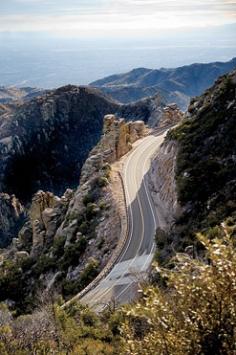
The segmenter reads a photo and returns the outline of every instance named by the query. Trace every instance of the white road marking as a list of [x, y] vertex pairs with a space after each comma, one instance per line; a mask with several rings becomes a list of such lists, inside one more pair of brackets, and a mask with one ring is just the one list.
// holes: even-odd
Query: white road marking
[[[103, 304], [105, 306], [106, 296], [114, 291], [114, 287], [116, 286], [129, 285], [117, 295], [114, 296], [117, 301], [127, 290], [131, 286], [135, 283], [137, 283], [137, 279], [134, 279], [135, 270], [138, 274], [143, 277], [148, 269], [151, 263], [154, 254], [155, 246], [154, 239], [151, 251], [150, 253], [139, 256], [138, 253], [143, 242], [144, 236], [144, 219], [141, 201], [138, 192], [143, 182], [147, 200], [151, 210], [152, 217], [154, 222], [155, 230], [158, 224], [158, 216], [154, 211], [152, 202], [145, 180], [145, 176], [149, 168], [148, 160], [151, 160], [151, 157], [160, 145], [160, 141], [164, 139], [164, 135], [158, 137], [150, 136], [143, 139], [143, 143], [142, 141], [129, 156], [124, 166], [124, 180], [126, 199], [129, 210], [129, 217], [130, 237], [125, 249], [122, 253], [122, 255], [119, 260], [122, 260], [129, 248], [132, 240], [135, 236], [133, 235], [134, 231], [133, 227], [134, 217], [132, 207], [132, 203], [137, 197], [137, 199], [142, 220], [142, 232], [141, 239], [139, 243], [136, 256], [134, 258], [127, 260], [118, 262], [111, 271], [100, 283], [95, 289], [91, 291], [83, 298], [83, 302], [96, 306]], [[135, 189], [134, 195], [129, 189], [128, 178], [128, 168], [132, 159], [138, 151], [143, 152], [148, 151], [155, 144], [150, 154], [146, 157], [142, 166], [142, 179], [137, 182], [137, 174], [134, 174], [135, 181], [134, 185]], [[139, 171], [140, 167], [136, 165], [139, 163], [140, 157], [136, 157], [135, 172]], [[150, 239], [154, 237], [154, 235], [150, 235]], [[135, 268], [131, 268], [135, 263]]]

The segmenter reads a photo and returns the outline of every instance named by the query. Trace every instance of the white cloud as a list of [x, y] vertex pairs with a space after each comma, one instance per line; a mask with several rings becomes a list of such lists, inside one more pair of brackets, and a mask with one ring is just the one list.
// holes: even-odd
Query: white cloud
[[[3, 14], [0, 17], [0, 31], [38, 31], [63, 32], [69, 35], [76, 34], [91, 36], [98, 35], [117, 35], [134, 34], [138, 35], [143, 34], [154, 34], [161, 30], [185, 27], [199, 27], [232, 23], [236, 18], [236, 0], [165, 0], [76, 0], [67, 0], [66, 2], [61, 0], [8, 0], [9, 5], [5, 5]], [[16, 4], [20, 2], [22, 6], [18, 9]], [[10, 4], [13, 6], [11, 11]], [[23, 3], [25, 6], [25, 13], [24, 10]]]

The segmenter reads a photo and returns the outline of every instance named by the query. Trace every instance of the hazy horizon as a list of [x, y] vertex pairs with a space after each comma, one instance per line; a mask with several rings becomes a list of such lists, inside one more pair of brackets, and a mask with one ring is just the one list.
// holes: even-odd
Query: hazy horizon
[[96, 36], [113, 38], [117, 36], [120, 38], [124, 38], [132, 36], [134, 39], [140, 36], [156, 36], [159, 31], [183, 28], [202, 28], [210, 26], [224, 25], [235, 22], [236, 16], [236, 0], [126, 0], [66, 0], [18, 0], [2, 0], [0, 6], [0, 32], [10, 31], [17, 32], [29, 32], [29, 33], [41, 31], [68, 36], [73, 36], [77, 35], [85, 37], [92, 37]]
[[157, 69], [161, 67], [173, 68], [198, 62], [204, 63], [219, 61], [227, 61], [236, 56], [236, 0], [165, 0], [70, 0], [66, 2], [62, 0], [4, 0], [0, 5], [0, 86], [35, 86], [45, 88], [51, 88], [69, 84], [87, 84], [102, 77], [118, 73], [123, 73], [138, 67], [144, 67]]

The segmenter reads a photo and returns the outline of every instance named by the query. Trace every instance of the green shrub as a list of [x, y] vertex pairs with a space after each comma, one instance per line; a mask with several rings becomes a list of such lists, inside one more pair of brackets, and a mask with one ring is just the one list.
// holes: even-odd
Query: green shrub
[[40, 275], [44, 273], [45, 273], [50, 270], [54, 270], [56, 267], [56, 262], [55, 258], [53, 258], [47, 255], [43, 255], [41, 256], [40, 256], [33, 268], [33, 270], [36, 275]]
[[99, 204], [100, 211], [101, 210], [106, 210], [108, 207], [105, 201], [101, 201]]
[[70, 245], [65, 248], [64, 256], [63, 256], [62, 260], [59, 261], [58, 266], [64, 270], [68, 268], [70, 265], [75, 266], [79, 264], [80, 258], [86, 249], [87, 245], [87, 240], [83, 237], [81, 237], [77, 243]]
[[83, 288], [87, 286], [98, 274], [99, 272], [99, 263], [97, 260], [93, 259], [86, 265], [86, 266], [84, 270], [81, 274], [80, 277], [80, 283], [82, 287]]
[[108, 179], [110, 178], [111, 168], [111, 167], [108, 163], [104, 165], [102, 169], [104, 172], [104, 177]]
[[100, 188], [107, 186], [109, 183], [109, 182], [107, 178], [107, 177], [102, 176], [101, 178], [100, 176], [97, 180], [97, 183]]
[[62, 287], [64, 297], [65, 296], [66, 297], [74, 295], [78, 293], [88, 285], [97, 276], [99, 271], [98, 268], [99, 263], [96, 260], [92, 259], [86, 266], [84, 270], [81, 273], [79, 279], [75, 280], [64, 280]]
[[64, 297], [68, 298], [69, 296], [73, 296], [80, 292], [82, 289], [81, 285], [79, 281], [80, 280], [64, 280], [62, 284], [62, 292]]
[[86, 217], [89, 221], [90, 220], [97, 215], [98, 211], [98, 206], [94, 203], [88, 203], [86, 207]]
[[77, 220], [79, 221], [82, 217], [79, 213], [78, 211], [72, 211], [71, 213], [67, 215], [67, 219], [70, 221]]
[[[204, 231], [214, 226], [233, 214], [236, 208], [236, 187], [235, 183], [236, 175], [235, 163], [233, 158], [236, 154], [235, 142], [236, 140], [236, 127], [235, 122], [236, 118], [235, 109], [235, 105], [228, 107], [228, 102], [235, 102], [235, 84], [227, 76], [220, 79], [214, 87], [208, 90], [205, 94], [198, 98], [191, 101], [192, 111], [191, 119], [185, 119], [182, 124], [168, 133], [167, 139], [178, 140], [178, 147], [176, 163], [176, 172], [175, 176], [176, 182], [178, 201], [184, 207], [182, 215], [177, 219], [174, 227], [169, 233], [173, 242], [173, 251], [184, 251], [182, 248], [186, 247], [189, 242], [197, 247], [199, 246], [194, 236], [197, 231]], [[195, 102], [199, 103], [196, 108]]]
[[21, 260], [19, 264], [22, 269], [23, 272], [27, 272], [28, 271], [32, 268], [35, 263], [35, 259], [31, 257], [27, 257], [29, 258], [25, 258]]
[[0, 301], [3, 301], [7, 299], [10, 299], [19, 301], [22, 297], [24, 293], [24, 282], [23, 278], [22, 269], [16, 264], [10, 261], [6, 261], [1, 265], [0, 272]]
[[160, 228], [157, 228], [155, 237], [156, 243], [158, 249], [163, 249], [164, 247], [167, 243], [167, 233]]
[[90, 229], [89, 223], [87, 221], [83, 221], [85, 222], [82, 222], [78, 229], [80, 233], [81, 232], [84, 236], [85, 235], [89, 232], [89, 227]]
[[66, 239], [66, 237], [65, 236], [61, 236], [59, 237], [55, 239], [54, 239], [52, 251], [54, 256], [58, 259], [63, 256], [64, 252], [64, 247]]
[[95, 199], [94, 198], [93, 194], [90, 192], [83, 198], [83, 203], [85, 206], [89, 203], [93, 203]]

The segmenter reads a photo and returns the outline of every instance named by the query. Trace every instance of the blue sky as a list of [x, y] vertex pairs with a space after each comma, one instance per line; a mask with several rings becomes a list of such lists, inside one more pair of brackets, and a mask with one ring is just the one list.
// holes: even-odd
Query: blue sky
[[236, 22], [236, 0], [135, 0], [0, 0], [0, 32], [38, 32], [43, 31], [68, 36], [85, 36], [89, 37], [100, 36], [113, 37], [111, 36], [127, 37], [125, 36], [156, 35], [162, 31], [185, 28], [190, 28], [214, 26], [227, 24]]

